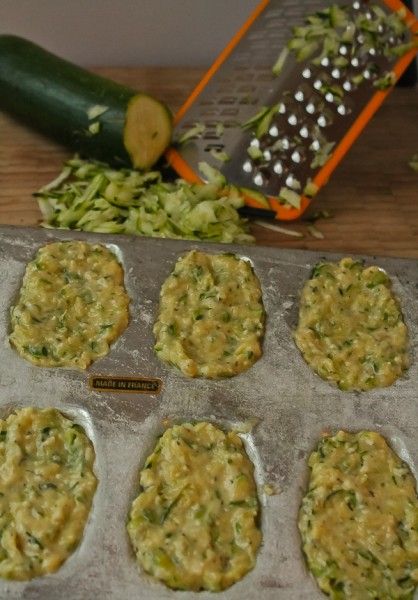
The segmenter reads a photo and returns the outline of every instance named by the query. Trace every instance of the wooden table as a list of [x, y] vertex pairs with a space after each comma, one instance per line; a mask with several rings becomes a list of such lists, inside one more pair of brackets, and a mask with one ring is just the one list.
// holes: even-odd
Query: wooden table
[[[337, 169], [326, 186], [312, 204], [312, 211], [326, 210], [333, 214], [331, 218], [318, 221], [316, 226], [325, 235], [324, 239], [313, 238], [308, 232], [306, 222], [291, 223], [283, 226], [305, 233], [303, 238], [294, 238], [253, 225], [252, 229], [258, 243], [270, 246], [364, 254], [418, 258], [418, 175], [407, 164], [414, 153], [418, 153], [418, 88], [396, 88]], [[4, 114], [0, 114], [0, 223], [33, 226], [39, 223], [40, 215], [36, 203], [31, 194], [58, 174], [65, 159], [71, 155], [67, 150], [22, 126]], [[98, 72], [133, 87], [156, 95], [176, 111], [203, 74], [204, 69], [164, 68], [97, 68]]]

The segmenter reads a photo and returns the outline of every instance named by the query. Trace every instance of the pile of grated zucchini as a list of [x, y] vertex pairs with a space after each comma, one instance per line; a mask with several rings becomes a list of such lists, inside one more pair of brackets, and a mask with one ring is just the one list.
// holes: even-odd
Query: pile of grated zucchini
[[75, 157], [65, 163], [63, 171], [56, 179], [34, 194], [38, 201], [43, 217], [42, 226], [49, 228], [71, 229], [105, 233], [120, 233], [169, 238], [178, 238], [226, 243], [254, 243], [254, 237], [249, 234], [247, 221], [240, 216], [237, 209], [244, 206], [244, 200], [236, 187], [227, 184], [225, 178], [216, 170], [203, 162], [200, 166], [201, 171], [208, 183], [190, 184], [180, 179], [173, 182], [164, 182], [159, 171], [140, 172], [135, 170], [125, 169], [116, 170], [103, 163], [88, 161]]

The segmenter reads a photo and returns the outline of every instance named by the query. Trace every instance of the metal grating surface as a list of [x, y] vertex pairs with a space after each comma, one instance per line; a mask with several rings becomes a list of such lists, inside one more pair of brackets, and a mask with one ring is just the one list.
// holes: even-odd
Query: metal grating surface
[[[381, 74], [391, 69], [397, 60], [361, 51], [361, 38], [357, 38], [357, 48], [347, 69], [336, 69], [329, 60], [316, 67], [308, 61], [298, 63], [290, 56], [279, 77], [273, 77], [271, 70], [279, 54], [291, 37], [293, 26], [302, 25], [305, 17], [336, 2], [328, 0], [307, 0], [297, 3], [292, 0], [271, 0], [267, 7], [255, 21], [191, 106], [177, 127], [176, 133], [179, 137], [199, 121], [207, 127], [201, 139], [194, 140], [178, 150], [184, 159], [197, 174], [199, 162], [204, 161], [219, 169], [231, 183], [258, 190], [267, 195], [277, 196], [282, 185], [291, 189], [294, 181], [299, 181], [303, 188], [309, 178], [313, 178], [320, 168], [311, 166], [319, 136], [324, 135], [328, 141], [338, 144], [376, 91], [372, 82], [379, 76], [374, 71], [374, 64]], [[269, 134], [259, 140], [239, 127], [264, 106], [270, 106], [281, 101], [286, 109], [274, 118]], [[321, 86], [340, 84], [344, 89], [343, 103], [337, 103], [335, 98], [321, 91]], [[264, 151], [264, 160], [254, 161], [249, 158], [247, 150], [251, 143]], [[369, 16], [368, 4], [354, 0], [351, 10], [353, 14], [362, 13]], [[232, 158], [223, 164], [210, 154], [214, 151], [224, 151]], [[359, 86], [352, 83], [352, 77], [366, 72], [366, 82]], [[272, 153], [269, 149], [278, 140], [282, 140], [281, 149]], [[221, 122], [225, 131], [219, 135], [216, 127]], [[349, 53], [347, 47], [341, 44], [340, 54]], [[378, 0], [375, 3], [388, 12], [386, 5]], [[404, 41], [400, 37], [392, 43]]]

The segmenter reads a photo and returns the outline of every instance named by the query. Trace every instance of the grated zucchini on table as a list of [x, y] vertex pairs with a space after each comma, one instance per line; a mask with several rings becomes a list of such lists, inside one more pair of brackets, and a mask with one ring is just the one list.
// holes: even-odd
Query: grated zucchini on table
[[172, 273], [163, 284], [160, 295], [160, 306], [158, 318], [154, 326], [154, 332], [156, 340], [155, 351], [161, 359], [176, 366], [186, 375], [191, 377], [200, 376], [211, 378], [232, 376], [249, 368], [261, 355], [261, 341], [264, 331], [264, 314], [260, 284], [249, 262], [231, 254], [212, 255], [193, 250], [178, 260]]
[[97, 483], [93, 470], [95, 454], [91, 443], [80, 426], [67, 419], [55, 409], [40, 409], [28, 407], [17, 411], [4, 420], [0, 420], [0, 576], [7, 579], [24, 580], [56, 571], [79, 544], [90, 510]]
[[340, 431], [336, 435], [324, 437], [309, 458], [310, 476], [308, 490], [302, 501], [298, 523], [308, 566], [322, 590], [335, 600], [360, 600], [377, 599], [382, 600], [411, 599], [418, 582], [418, 501], [415, 481], [407, 465], [394, 453], [380, 434], [370, 431], [351, 433]]
[[49, 243], [38, 250], [36, 257], [27, 266], [17, 304], [11, 310], [12, 331], [9, 337], [11, 343], [22, 357], [38, 366], [51, 367], [69, 366], [85, 369], [94, 360], [107, 354], [110, 345], [128, 325], [129, 298], [124, 288], [123, 269], [112, 252], [104, 246], [80, 241]]
[[375, 266], [364, 268], [363, 263], [346, 257], [338, 263], [319, 263], [313, 270], [312, 278], [304, 285], [300, 300], [299, 321], [294, 338], [307, 363], [323, 378], [336, 383], [342, 390], [363, 390], [391, 385], [409, 367], [408, 346], [408, 334], [399, 304], [391, 289], [391, 280], [383, 270]]
[[133, 502], [127, 526], [129, 535], [139, 563], [144, 570], [162, 581], [171, 588], [197, 591], [203, 589], [214, 591], [225, 589], [240, 579], [254, 567], [257, 551], [261, 542], [261, 534], [257, 524], [259, 508], [252, 464], [247, 456], [240, 437], [234, 432], [225, 433], [209, 423], [202, 423], [177, 425], [167, 430], [158, 442], [154, 452], [148, 457], [140, 474], [140, 482], [143, 490]]

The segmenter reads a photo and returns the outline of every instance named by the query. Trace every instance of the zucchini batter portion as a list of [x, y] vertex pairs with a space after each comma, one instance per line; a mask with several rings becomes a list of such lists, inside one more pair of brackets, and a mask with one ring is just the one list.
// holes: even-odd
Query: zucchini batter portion
[[91, 443], [80, 426], [67, 419], [55, 409], [40, 409], [29, 407], [17, 411], [4, 420], [0, 420], [0, 578], [26, 580], [56, 571], [79, 544], [89, 513], [97, 483], [93, 470], [95, 454]]
[[110, 345], [127, 326], [129, 317], [129, 298], [124, 288], [123, 269], [112, 252], [102, 245], [94, 245], [81, 241], [51, 243], [40, 248], [34, 260], [27, 265], [18, 301], [11, 311], [12, 332], [9, 337], [11, 343], [22, 357], [38, 366], [49, 367], [69, 367], [85, 369], [92, 362], [108, 353]]
[[230, 377], [248, 369], [261, 355], [261, 340], [264, 330], [264, 311], [262, 303], [260, 284], [249, 262], [230, 254], [211, 255], [197, 251], [192, 251], [177, 261], [174, 270], [164, 283], [161, 290], [159, 315], [154, 327], [156, 341], [155, 350], [161, 359], [177, 367], [188, 377], [201, 376], [209, 378]]
[[153, 453], [147, 458], [144, 469], [140, 472], [140, 483], [143, 490], [133, 502], [127, 526], [128, 532], [139, 564], [144, 570], [162, 581], [171, 588], [197, 591], [202, 589], [214, 591], [223, 590], [239, 580], [254, 567], [256, 556], [261, 540], [261, 534], [257, 524], [259, 508], [254, 477], [254, 468], [247, 455], [240, 437], [234, 432], [225, 433], [206, 421], [195, 424], [177, 425], [167, 430], [159, 440]]
[[334, 382], [343, 390], [363, 390], [391, 385], [409, 367], [407, 330], [399, 304], [392, 292], [390, 279], [386, 273], [376, 266], [364, 268], [362, 263], [345, 257], [338, 263], [320, 263], [315, 268], [311, 279], [306, 282], [301, 295], [298, 326], [295, 332], [295, 341], [306, 361], [318, 375], [327, 380]]
[[407, 465], [394, 453], [380, 434], [370, 431], [351, 433], [340, 431], [336, 435], [323, 438], [309, 458], [310, 476], [309, 487], [301, 505], [298, 524], [308, 565], [320, 588], [333, 599], [367, 600], [372, 598], [381, 600], [412, 599], [418, 580], [418, 500], [415, 487], [415, 481]]

